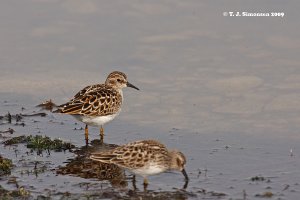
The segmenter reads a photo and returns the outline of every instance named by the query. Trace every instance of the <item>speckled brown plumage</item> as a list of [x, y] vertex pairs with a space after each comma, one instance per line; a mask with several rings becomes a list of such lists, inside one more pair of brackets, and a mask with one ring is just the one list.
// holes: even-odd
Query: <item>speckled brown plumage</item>
[[184, 166], [186, 162], [186, 158], [181, 152], [174, 150], [168, 150], [164, 145], [159, 142], [155, 140], [142, 140], [123, 145], [109, 151], [96, 153], [92, 153], [90, 157], [92, 160], [96, 160], [104, 163], [115, 164], [119, 166], [130, 170], [137, 174], [141, 175], [145, 178], [144, 183], [148, 183], [146, 178], [148, 175], [157, 174], [163, 172], [167, 170], [178, 170], [183, 172], [184, 176], [188, 179], [187, 175], [184, 169]]
[[122, 104], [122, 95], [116, 90], [110, 86], [103, 84], [98, 84], [96, 85], [88, 86], [76, 94], [73, 99], [66, 103], [59, 106], [57, 112], [74, 115], [98, 116], [104, 116], [113, 114], [117, 113], [120, 109]]
[[144, 166], [144, 164], [150, 161], [152, 162], [163, 163], [164, 167], [167, 168], [171, 159], [168, 156], [168, 152], [165, 146], [157, 141], [151, 140], [145, 140], [143, 141], [138, 141], [130, 143], [126, 145], [121, 146], [107, 152], [94, 153], [91, 157], [93, 159], [98, 160], [102, 162], [109, 163], [113, 163], [126, 168], [132, 169], [136, 169]]

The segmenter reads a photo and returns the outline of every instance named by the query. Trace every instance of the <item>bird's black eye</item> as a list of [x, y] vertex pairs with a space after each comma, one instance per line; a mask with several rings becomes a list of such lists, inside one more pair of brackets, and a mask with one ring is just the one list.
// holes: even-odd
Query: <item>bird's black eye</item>
[[181, 166], [182, 164], [180, 159], [178, 157], [176, 160], [178, 166]]
[[121, 79], [117, 79], [118, 82], [121, 82]]

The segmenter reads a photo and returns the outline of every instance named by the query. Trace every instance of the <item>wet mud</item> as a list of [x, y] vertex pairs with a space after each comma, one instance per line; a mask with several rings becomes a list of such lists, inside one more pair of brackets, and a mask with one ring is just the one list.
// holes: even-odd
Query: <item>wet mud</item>
[[[263, 163], [259, 156], [269, 153], [260, 148], [253, 148], [244, 144], [237, 143], [233, 138], [229, 143], [222, 135], [212, 137], [203, 135], [201, 141], [197, 140], [198, 134], [191, 134], [187, 137], [180, 137], [182, 130], [173, 126], [167, 133], [168, 140], [175, 141], [179, 138], [182, 142], [181, 146], [188, 156], [187, 171], [190, 178], [190, 182], [185, 182], [180, 175], [172, 172], [150, 177], [150, 184], [148, 188], [143, 188], [141, 177], [135, 178], [132, 174], [116, 166], [93, 161], [89, 159], [90, 154], [97, 151], [105, 151], [116, 147], [122, 143], [111, 134], [107, 134], [103, 144], [94, 134], [87, 147], [84, 140], [84, 130], [81, 124], [69, 119], [51, 114], [52, 107], [44, 107], [42, 102], [38, 107], [17, 106], [13, 104], [8, 107], [12, 110], [0, 116], [0, 187], [0, 198], [5, 199], [255, 199], [268, 198], [287, 199], [295, 196], [300, 188], [296, 177], [290, 176], [295, 171], [293, 166], [297, 165], [297, 152], [283, 155], [282, 160], [286, 160], [292, 164], [287, 167], [283, 165], [277, 170], [255, 170], [255, 163]], [[142, 131], [149, 132], [146, 128], [136, 134], [138, 139], [143, 135]], [[105, 143], [111, 140], [118, 140], [118, 144]], [[239, 165], [233, 164], [238, 160], [245, 160]], [[273, 162], [276, 156], [274, 155], [266, 164]], [[190, 147], [184, 144], [192, 144], [195, 148]], [[74, 135], [76, 139], [68, 139]]]
[[[125, 170], [113, 165], [93, 161], [88, 157], [92, 152], [109, 150], [119, 145], [103, 143], [98, 139], [91, 140], [89, 145], [76, 146], [70, 142], [64, 141], [58, 138], [51, 138], [45, 135], [29, 133], [20, 135], [22, 128], [33, 126], [39, 123], [53, 123], [53, 119], [47, 117], [49, 116], [47, 112], [51, 113], [53, 106], [49, 106], [49, 100], [31, 109], [30, 111], [22, 107], [20, 113], [16, 114], [12, 112], [0, 116], [0, 147], [1, 151], [0, 164], [0, 199], [108, 199], [178, 199], [197, 198], [197, 193], [189, 192], [184, 189], [174, 189], [171, 191], [160, 191], [140, 189], [136, 186], [136, 182], [133, 175], [125, 172]], [[200, 192], [212, 197], [217, 194], [211, 192], [204, 192]], [[74, 128], [73, 131], [83, 131], [83, 128]], [[62, 190], [62, 185], [69, 185]], [[16, 134], [15, 127], [19, 129]], [[43, 133], [40, 129], [37, 133]], [[60, 181], [60, 185], [55, 183]], [[63, 122], [57, 124], [63, 125]], [[45, 185], [40, 183], [48, 183]]]

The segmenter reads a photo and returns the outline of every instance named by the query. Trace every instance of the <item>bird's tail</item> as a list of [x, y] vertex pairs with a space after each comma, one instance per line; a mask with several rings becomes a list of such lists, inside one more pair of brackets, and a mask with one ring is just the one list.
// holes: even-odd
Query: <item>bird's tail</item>
[[[59, 106], [58, 106], [50, 99], [51, 100], [47, 100], [36, 106], [36, 107], [40, 107], [45, 110], [50, 110], [48, 111], [54, 112], [58, 110], [59, 110]], [[53, 110], [53, 109], [58, 109], [54, 111]]]

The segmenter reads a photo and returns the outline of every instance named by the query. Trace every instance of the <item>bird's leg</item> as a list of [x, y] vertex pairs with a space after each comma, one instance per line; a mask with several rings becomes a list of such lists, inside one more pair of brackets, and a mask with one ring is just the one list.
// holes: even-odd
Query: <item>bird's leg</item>
[[101, 125], [100, 132], [100, 139], [101, 143], [103, 143], [104, 137], [104, 130], [102, 126]]
[[146, 191], [147, 190], [148, 182], [147, 178], [145, 177], [144, 176], [144, 181], [143, 186], [144, 184], [144, 190]]
[[88, 145], [88, 125], [86, 125], [85, 128], [85, 137], [86, 145]]
[[132, 178], [133, 189], [136, 190], [137, 189], [136, 184], [136, 176], [134, 174]]

